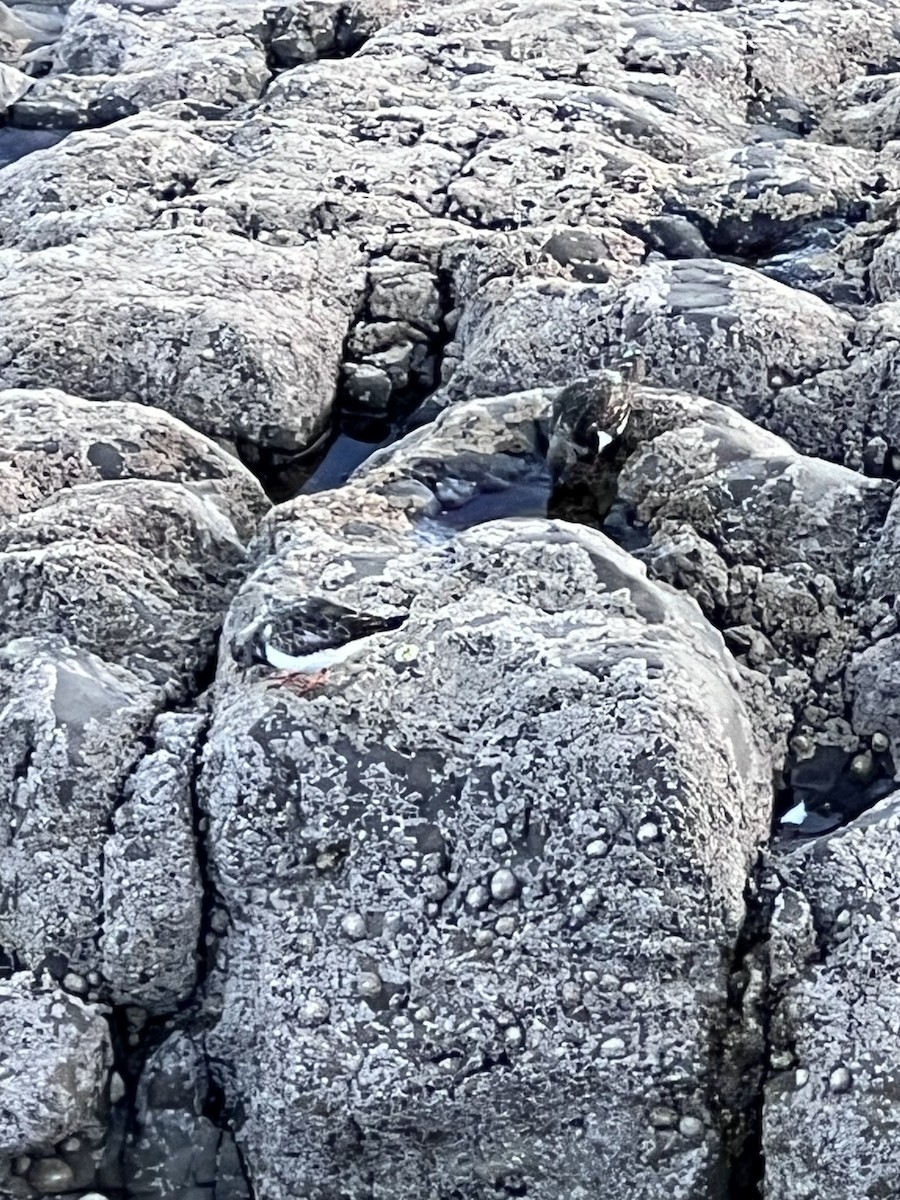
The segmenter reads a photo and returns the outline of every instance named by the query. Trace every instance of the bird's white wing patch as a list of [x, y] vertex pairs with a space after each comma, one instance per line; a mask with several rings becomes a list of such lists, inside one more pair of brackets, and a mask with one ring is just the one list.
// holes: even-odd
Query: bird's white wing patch
[[804, 801], [801, 801], [781, 816], [780, 824], [802, 825], [808, 815]]
[[268, 663], [277, 669], [289, 671], [300, 671], [309, 670], [309, 662], [310, 656], [290, 656], [272, 645], [267, 643], [264, 648], [265, 657]]

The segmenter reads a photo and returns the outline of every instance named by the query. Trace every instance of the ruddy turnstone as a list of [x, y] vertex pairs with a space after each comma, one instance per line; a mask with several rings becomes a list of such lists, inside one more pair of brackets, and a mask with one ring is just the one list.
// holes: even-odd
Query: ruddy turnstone
[[297, 694], [306, 694], [324, 682], [330, 669], [364, 653], [380, 635], [397, 628], [407, 620], [409, 613], [375, 614], [359, 610], [319, 597], [312, 596], [297, 604], [292, 604], [285, 613], [265, 618], [236, 637], [233, 649], [235, 660], [249, 664], [262, 663], [275, 668], [278, 674], [270, 678], [270, 686], [285, 686]]
[[615, 498], [617, 476], [622, 464], [623, 439], [631, 416], [634, 387], [643, 377], [643, 357], [635, 353], [624, 355], [620, 370], [602, 370], [591, 377], [573, 382], [558, 393], [553, 406], [547, 461], [554, 487], [553, 507], [570, 518], [594, 525], [601, 524]]

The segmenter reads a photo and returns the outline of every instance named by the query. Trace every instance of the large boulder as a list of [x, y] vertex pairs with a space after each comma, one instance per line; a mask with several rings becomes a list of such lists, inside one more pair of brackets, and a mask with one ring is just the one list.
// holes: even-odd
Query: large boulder
[[199, 788], [209, 823], [209, 865], [223, 911], [218, 961], [207, 1001], [221, 1013], [206, 1042], [257, 1191], [269, 1197], [361, 1197], [389, 1187], [395, 1197], [518, 1194], [540, 1197], [696, 1195], [716, 1190], [728, 1168], [720, 1129], [727, 1116], [709, 1097], [708, 1081], [724, 1069], [714, 1048], [728, 1017], [728, 961], [743, 922], [746, 873], [770, 819], [768, 774], [721, 642], [690, 601], [646, 579], [640, 566], [600, 535], [563, 523], [528, 521], [482, 525], [437, 548], [388, 528], [380, 540], [358, 516], [338, 542], [326, 495], [291, 537], [281, 523], [282, 553], [263, 563], [236, 601], [222, 641], [238, 657], [248, 628], [258, 628], [321, 605], [410, 615], [304, 696], [244, 659], [223, 664]]

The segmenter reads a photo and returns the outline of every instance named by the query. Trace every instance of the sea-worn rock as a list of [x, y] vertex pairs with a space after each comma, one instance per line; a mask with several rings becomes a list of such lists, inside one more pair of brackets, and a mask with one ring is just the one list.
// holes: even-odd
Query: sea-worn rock
[[198, 1042], [182, 1031], [175, 1031], [147, 1058], [137, 1090], [138, 1133], [125, 1147], [124, 1175], [130, 1195], [139, 1200], [165, 1196], [175, 1200], [200, 1200], [214, 1189], [216, 1200], [246, 1200], [251, 1195], [231, 1134], [217, 1126], [207, 1114], [211, 1106], [207, 1063]]
[[114, 1004], [135, 1004], [153, 1014], [170, 1012], [188, 999], [196, 980], [202, 901], [202, 884], [195, 843], [195, 818], [192, 797], [196, 745], [203, 727], [203, 716], [191, 713], [164, 713], [156, 722], [154, 749], [144, 756], [124, 786], [124, 800], [112, 817], [113, 829], [104, 846], [102, 929], [100, 939], [102, 974]]
[[100, 920], [104, 846], [109, 821], [127, 777], [141, 757], [158, 698], [137, 675], [75, 647], [56, 634], [14, 639], [0, 648], [0, 772], [5, 817], [0, 829], [0, 890], [5, 898], [0, 913], [0, 946], [26, 968], [46, 967], [60, 981], [71, 971], [85, 976], [97, 966], [96, 943]]
[[898, 849], [900, 845], [900, 797], [895, 793], [851, 825], [772, 862], [771, 986], [777, 1000], [770, 1031], [772, 1069], [765, 1096], [763, 1147], [766, 1158], [766, 1195], [775, 1200], [840, 1200], [849, 1195], [891, 1195], [900, 1165], [896, 1124], [898, 1006], [897, 979], [900, 958], [895, 931]]
[[141, 5], [120, 0], [72, 0], [62, 28], [44, 55], [52, 61], [52, 71], [35, 83], [27, 98], [16, 106], [15, 119], [20, 124], [74, 128], [104, 124], [169, 100], [188, 100], [215, 116], [260, 95], [270, 76], [265, 52], [265, 4], [258, 0], [239, 0], [224, 7], [213, 0], [149, 0]]
[[174, 695], [192, 684], [213, 656], [223, 608], [234, 589], [244, 560], [244, 549], [229, 521], [214, 504], [179, 484], [144, 480], [106, 480], [60, 491], [35, 509], [12, 518], [0, 530], [0, 623], [23, 636], [39, 637], [49, 628], [86, 652], [131, 670]]
[[97, 1130], [101, 1117], [99, 1109], [113, 1059], [108, 1023], [103, 1010], [56, 989], [38, 984], [29, 972], [22, 972], [0, 981], [0, 1044], [5, 1048], [0, 1064], [0, 1156], [13, 1156], [41, 1148], [48, 1149], [68, 1136], [86, 1128]]
[[143, 232], [114, 238], [107, 234], [24, 255], [14, 250], [0, 252], [0, 296], [8, 318], [0, 338], [0, 383], [10, 387], [62, 386], [89, 399], [135, 400], [166, 410], [206, 434], [295, 449], [312, 439], [326, 423], [335, 391], [343, 341], [362, 286], [357, 253], [345, 238], [328, 238], [297, 248], [270, 248], [205, 231], [178, 233]]
[[[695, 1195], [714, 1187], [723, 1163], [717, 1112], [697, 1082], [717, 1069], [710, 1047], [727, 1001], [725, 961], [742, 922], [745, 870], [769, 821], [767, 775], [722, 645], [690, 601], [646, 580], [639, 565], [601, 536], [562, 522], [496, 522], [435, 547], [407, 535], [367, 573], [353, 564], [372, 550], [365, 509], [336, 545], [327, 516], [318, 543], [313, 509], [310, 517], [246, 586], [261, 613], [310, 595], [361, 608], [380, 600], [410, 616], [308, 697], [268, 685], [258, 669], [223, 667], [201, 780], [212, 878], [229, 915], [209, 999], [222, 1014], [205, 1041], [229, 1109], [244, 1114], [238, 1136], [255, 1188], [269, 1196], [364, 1196], [389, 1187], [395, 1196], [488, 1196], [499, 1188], [566, 1200], [603, 1189], [612, 1196]], [[239, 595], [224, 637], [246, 621], [248, 605]], [[674, 1130], [654, 1125], [659, 1106], [675, 1112]], [[327, 515], [329, 496], [312, 498]], [[665, 880], [678, 876], [678, 900]]]
[[451, 353], [451, 370], [435, 402], [450, 402], [465, 394], [489, 395], [549, 384], [561, 384], [610, 363], [624, 344], [635, 344], [646, 358], [648, 378], [655, 383], [689, 390], [732, 405], [753, 419], [765, 413], [774, 393], [791, 381], [844, 364], [853, 320], [810, 294], [800, 293], [748, 269], [713, 259], [670, 261], [655, 261], [618, 286], [526, 281], [491, 281], [461, 318]]
[[[11, 389], [0, 391], [0, 453], [3, 469], [0, 475], [0, 518], [38, 507], [60, 490], [97, 482], [130, 479], [174, 483], [221, 511], [242, 539], [247, 539], [269, 504], [258, 482], [236, 458], [176, 419], [160, 411], [125, 401], [92, 402], [49, 388], [33, 390]], [[132, 537], [146, 536], [146, 531], [132, 529]]]

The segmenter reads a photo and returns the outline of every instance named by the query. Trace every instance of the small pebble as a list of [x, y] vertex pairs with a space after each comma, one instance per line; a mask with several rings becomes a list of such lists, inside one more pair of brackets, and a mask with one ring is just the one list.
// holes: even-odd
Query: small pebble
[[808, 736], [804, 735], [797, 735], [790, 743], [791, 749], [796, 757], [800, 760], [810, 757], [814, 752], [814, 744]]
[[411, 663], [417, 660], [419, 656], [419, 647], [411, 643], [406, 643], [399, 646], [394, 652], [394, 660], [399, 663]]
[[476, 885], [468, 889], [466, 896], [466, 903], [472, 910], [481, 910], [487, 907], [490, 901], [490, 895], [486, 887], [480, 885]]
[[114, 1105], [124, 1098], [126, 1091], [124, 1082], [120, 1074], [114, 1071], [110, 1076], [110, 1102]]
[[479, 948], [486, 948], [493, 944], [494, 936], [491, 930], [481, 929], [475, 932], [473, 939], [475, 946]]
[[329, 1006], [323, 997], [313, 996], [307, 999], [300, 1011], [301, 1018], [305, 1024], [312, 1025], [321, 1024], [327, 1020], [329, 1015]]
[[491, 845], [496, 849], [501, 849], [507, 846], [509, 841], [508, 835], [505, 829], [501, 828], [496, 828], [492, 831], [491, 838]]
[[365, 938], [367, 934], [367, 927], [366, 922], [362, 915], [356, 912], [352, 912], [345, 915], [341, 921], [341, 930], [345, 935], [353, 940], [360, 940]]
[[641, 844], [646, 844], [655, 841], [659, 836], [659, 828], [654, 822], [646, 822], [640, 826], [637, 832], [637, 841]]
[[600, 1048], [601, 1053], [607, 1057], [621, 1057], [625, 1052], [625, 1042], [620, 1037], [614, 1037], [608, 1039], [601, 1043]]
[[851, 762], [850, 771], [854, 778], [864, 781], [868, 780], [872, 775], [874, 771], [874, 759], [871, 751], [866, 751], [862, 753], [855, 755]]
[[28, 1180], [38, 1191], [55, 1193], [67, 1191], [74, 1185], [75, 1175], [71, 1168], [64, 1160], [52, 1157], [35, 1161], [28, 1173]]
[[70, 1136], [60, 1144], [59, 1149], [66, 1153], [75, 1153], [81, 1149], [81, 1140], [75, 1136]]
[[850, 1090], [852, 1083], [852, 1076], [850, 1071], [844, 1067], [839, 1067], [832, 1072], [829, 1078], [829, 1084], [832, 1091], [838, 1094], [845, 1093]]
[[448, 886], [446, 880], [438, 875], [429, 875], [422, 882], [423, 891], [427, 898], [434, 902], [438, 902], [442, 900], [446, 897], [448, 890]]
[[806, 1085], [809, 1079], [809, 1071], [804, 1068], [798, 1068], [795, 1072], [795, 1084], [798, 1088]]
[[380, 995], [383, 986], [381, 978], [375, 972], [365, 972], [360, 975], [358, 982], [358, 991], [361, 996], [374, 997]]
[[694, 1140], [700, 1139], [704, 1133], [704, 1125], [697, 1117], [683, 1116], [679, 1122], [679, 1132], [685, 1137]]
[[511, 899], [517, 895], [519, 888], [519, 882], [514, 873], [506, 868], [501, 868], [492, 875], [490, 882], [490, 891], [494, 900], [501, 902]]
[[68, 991], [80, 995], [84, 994], [88, 989], [87, 981], [80, 975], [70, 972], [65, 975], [62, 981], [62, 987]]
[[522, 1030], [517, 1026], [513, 1025], [508, 1027], [504, 1031], [504, 1042], [512, 1048], [517, 1048], [521, 1046], [524, 1040]]
[[511, 916], [503, 916], [498, 918], [495, 924], [495, 930], [498, 936], [505, 937], [509, 937], [515, 932], [517, 923], [515, 917]]
[[13, 1160], [13, 1171], [19, 1175], [25, 1175], [30, 1167], [32, 1160], [30, 1156], [26, 1155], [20, 1155]]
[[586, 853], [589, 857], [598, 857], [603, 855], [607, 848], [606, 843], [600, 839], [596, 839], [587, 844]]
[[652, 1109], [650, 1113], [650, 1124], [655, 1128], [665, 1129], [674, 1128], [678, 1125], [679, 1118], [677, 1112], [670, 1108], [660, 1106]]
[[890, 739], [884, 732], [878, 731], [872, 737], [871, 741], [872, 749], [875, 753], [882, 754], [886, 752], [890, 745]]

